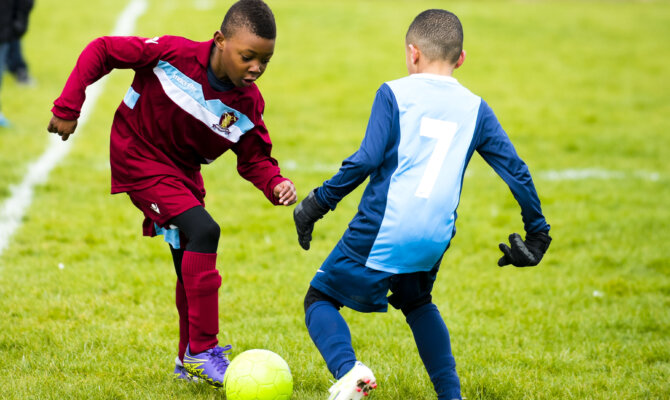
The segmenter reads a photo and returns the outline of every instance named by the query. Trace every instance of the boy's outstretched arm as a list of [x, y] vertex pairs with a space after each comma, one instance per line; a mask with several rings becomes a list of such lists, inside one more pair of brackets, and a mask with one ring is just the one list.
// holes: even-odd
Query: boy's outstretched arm
[[272, 144], [264, 123], [260, 122], [257, 126], [243, 135], [240, 141], [231, 149], [237, 156], [237, 168], [239, 175], [263, 192], [267, 199], [275, 205], [293, 205], [297, 199], [296, 189], [291, 180], [282, 176], [277, 160], [271, 156]]
[[321, 186], [312, 190], [307, 197], [298, 204], [294, 210], [294, 218], [300, 246], [307, 251], [310, 247], [314, 224], [330, 210], [334, 210], [338, 202], [362, 183], [374, 171], [385, 161], [385, 154], [399, 136], [399, 127], [393, 122], [398, 120], [398, 108], [393, 95], [388, 85], [384, 84], [377, 91], [365, 135], [359, 148], [354, 154], [344, 160], [338, 172]]
[[540, 201], [527, 166], [519, 156], [507, 135], [489, 106], [482, 100], [477, 130], [478, 134], [476, 149], [485, 160], [507, 184], [521, 208], [522, 217], [526, 234], [524, 241], [519, 233], [514, 233], [509, 236], [509, 245], [500, 242], [499, 248], [504, 255], [497, 261], [500, 267], [511, 264], [517, 267], [537, 266], [549, 247], [552, 239], [549, 235], [550, 226], [546, 221], [541, 209]]
[[84, 48], [66, 82], [61, 94], [54, 102], [54, 106], [51, 110], [54, 116], [50, 121], [47, 128], [49, 132], [59, 134], [64, 141], [74, 132], [86, 95], [85, 91], [87, 87], [101, 78], [115, 68], [139, 68], [157, 62], [163, 48], [158, 39], [147, 39], [139, 37], [116, 37], [108, 36], [98, 38], [92, 41]]

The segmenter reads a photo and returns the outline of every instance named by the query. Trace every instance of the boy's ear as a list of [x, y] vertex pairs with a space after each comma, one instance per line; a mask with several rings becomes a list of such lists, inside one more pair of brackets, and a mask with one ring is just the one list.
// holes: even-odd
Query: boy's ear
[[455, 65], [454, 69], [456, 69], [460, 67], [464, 62], [466, 57], [466, 51], [464, 50], [463, 49]]
[[224, 35], [223, 34], [220, 30], [217, 30], [214, 34], [213, 38], [216, 46], [218, 47], [216, 48], [222, 49], [224, 45], [225, 39]]
[[409, 44], [410, 56], [410, 61], [415, 65], [417, 64], [419, 59], [420, 59], [421, 53], [420, 49], [413, 45], [414, 44]]

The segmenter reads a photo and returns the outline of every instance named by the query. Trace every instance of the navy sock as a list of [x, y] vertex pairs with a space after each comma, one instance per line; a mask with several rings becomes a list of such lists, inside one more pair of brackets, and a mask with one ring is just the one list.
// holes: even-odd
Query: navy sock
[[420, 355], [440, 400], [461, 399], [460, 382], [455, 369], [455, 360], [452, 354], [448, 330], [437, 308], [432, 302], [414, 310], [407, 315], [406, 320], [412, 331]]
[[353, 367], [356, 361], [355, 354], [351, 342], [351, 335], [347, 324], [335, 306], [331, 303], [327, 301], [319, 301], [312, 304], [306, 311], [305, 321], [310, 336], [326, 362], [328, 369], [335, 378], [339, 379]]

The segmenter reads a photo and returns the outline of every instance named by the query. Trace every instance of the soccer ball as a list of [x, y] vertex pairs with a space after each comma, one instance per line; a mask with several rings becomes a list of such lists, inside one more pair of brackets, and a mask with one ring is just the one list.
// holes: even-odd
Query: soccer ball
[[223, 383], [227, 400], [290, 400], [293, 388], [293, 379], [288, 364], [277, 354], [269, 350], [255, 349], [245, 351], [234, 358], [226, 371]]

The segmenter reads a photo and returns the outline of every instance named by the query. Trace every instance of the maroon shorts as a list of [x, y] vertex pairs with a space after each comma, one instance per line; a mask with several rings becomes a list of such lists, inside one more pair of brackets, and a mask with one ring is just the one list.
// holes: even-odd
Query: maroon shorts
[[201, 195], [197, 196], [178, 178], [167, 176], [154, 185], [145, 189], [127, 192], [134, 205], [143, 212], [145, 219], [143, 223], [143, 234], [146, 236], [156, 236], [154, 223], [161, 227], [167, 227], [169, 221], [184, 212], [192, 208], [200, 205], [204, 206], [204, 200]]

